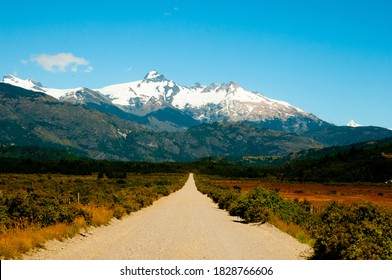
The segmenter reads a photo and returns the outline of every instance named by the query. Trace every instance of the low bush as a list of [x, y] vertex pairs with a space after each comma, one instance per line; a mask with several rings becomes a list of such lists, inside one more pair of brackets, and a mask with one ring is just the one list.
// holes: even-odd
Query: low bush
[[349, 207], [331, 203], [321, 215], [318, 223], [314, 230], [313, 235], [315, 239], [313, 259], [342, 259], [353, 260], [362, 259], [366, 260], [383, 259], [392, 259], [392, 213], [369, 203], [362, 204]]
[[310, 209], [306, 203], [300, 203], [296, 201], [287, 201], [280, 197], [275, 191], [262, 188], [256, 188], [245, 194], [237, 187], [232, 189], [228, 187], [215, 186], [207, 179], [202, 179], [198, 178], [197, 186], [200, 191], [212, 198], [215, 203], [218, 203], [219, 208], [228, 210], [231, 215], [238, 216], [248, 223], [255, 222], [267, 222], [271, 215], [275, 215], [282, 220], [287, 223], [304, 224], [311, 219]]

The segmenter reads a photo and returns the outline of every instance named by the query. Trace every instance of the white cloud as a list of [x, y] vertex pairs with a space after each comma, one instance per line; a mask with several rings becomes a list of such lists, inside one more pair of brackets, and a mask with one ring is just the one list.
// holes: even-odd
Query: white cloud
[[79, 67], [82, 66], [86, 67], [83, 72], [90, 72], [94, 69], [89, 65], [89, 62], [84, 58], [75, 56], [71, 53], [59, 53], [54, 55], [43, 54], [31, 57], [31, 60], [37, 63], [47, 71], [55, 73], [60, 72], [68, 72], [66, 71], [78, 72]]

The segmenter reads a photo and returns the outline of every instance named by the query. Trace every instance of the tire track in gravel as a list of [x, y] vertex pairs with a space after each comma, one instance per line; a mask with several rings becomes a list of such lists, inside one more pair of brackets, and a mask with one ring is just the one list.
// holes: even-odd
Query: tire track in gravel
[[214, 260], [237, 259], [253, 260], [258, 259], [301, 259], [305, 252], [309, 251], [310, 247], [300, 243], [290, 236], [267, 224], [243, 224], [239, 219], [229, 216], [227, 212], [219, 209], [208, 197], [197, 191], [192, 173], [182, 189], [166, 197], [160, 199], [150, 206], [132, 214], [121, 220], [112, 220], [110, 225], [102, 227], [89, 229], [89, 232], [63, 242], [57, 241], [50, 241], [45, 245], [46, 249], [41, 250], [24, 255], [24, 259], [50, 259], [75, 260], [84, 259], [95, 260], [99, 259], [108, 260], [122, 259], [131, 260], [156, 260], [161, 259], [191, 260]]

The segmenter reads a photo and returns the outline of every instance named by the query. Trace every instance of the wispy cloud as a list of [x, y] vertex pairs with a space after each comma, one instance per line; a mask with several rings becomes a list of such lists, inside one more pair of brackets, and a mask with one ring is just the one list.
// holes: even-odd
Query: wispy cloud
[[90, 66], [88, 61], [84, 58], [75, 56], [71, 53], [59, 53], [54, 55], [44, 54], [39, 55], [31, 57], [31, 60], [35, 62], [42, 67], [47, 71], [55, 73], [62, 72], [72, 71], [73, 72], [78, 72], [80, 67], [82, 67], [83, 72], [90, 73], [94, 68]]

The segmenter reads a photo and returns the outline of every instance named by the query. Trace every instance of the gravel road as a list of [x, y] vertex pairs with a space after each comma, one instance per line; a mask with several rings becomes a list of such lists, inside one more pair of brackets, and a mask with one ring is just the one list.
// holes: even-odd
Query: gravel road
[[84, 259], [95, 260], [133, 260], [157, 260], [161, 259], [192, 260], [225, 260], [229, 259], [246, 260], [267, 259], [290, 260], [301, 259], [304, 254], [310, 250], [309, 246], [300, 243], [290, 236], [267, 224], [243, 224], [239, 219], [229, 216], [227, 212], [219, 209], [208, 197], [197, 191], [192, 173], [182, 189], [157, 201], [151, 206], [134, 213], [121, 220], [114, 219], [109, 225], [97, 228], [90, 228], [88, 232], [80, 234], [76, 237], [62, 242], [55, 240], [45, 244], [46, 249], [42, 249], [25, 255], [23, 259], [76, 260]]

